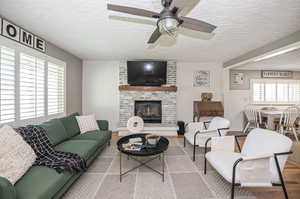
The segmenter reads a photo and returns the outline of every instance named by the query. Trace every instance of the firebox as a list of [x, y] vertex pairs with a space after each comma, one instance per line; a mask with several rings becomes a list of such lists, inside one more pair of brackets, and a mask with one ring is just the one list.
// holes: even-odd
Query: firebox
[[144, 121], [146, 123], [161, 123], [162, 121], [162, 108], [161, 101], [135, 101], [135, 107], [134, 111], [135, 115], [141, 117]]

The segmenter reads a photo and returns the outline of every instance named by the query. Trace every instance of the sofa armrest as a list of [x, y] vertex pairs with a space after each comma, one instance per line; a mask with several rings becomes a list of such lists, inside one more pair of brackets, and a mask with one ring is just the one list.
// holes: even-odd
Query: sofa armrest
[[17, 195], [16, 191], [14, 187], [6, 178], [0, 177], [0, 198], [7, 199], [16, 199], [17, 197]]
[[97, 120], [97, 124], [98, 124], [100, 130], [109, 130], [109, 122], [106, 120]]

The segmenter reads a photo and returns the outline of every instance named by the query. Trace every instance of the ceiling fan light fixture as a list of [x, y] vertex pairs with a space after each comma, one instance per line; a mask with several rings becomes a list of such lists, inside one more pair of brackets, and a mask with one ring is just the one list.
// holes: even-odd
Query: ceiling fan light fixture
[[159, 29], [160, 33], [164, 34], [165, 33], [169, 34], [170, 36], [170, 34], [174, 35], [177, 30], [179, 25], [180, 25], [179, 21], [175, 18], [171, 17], [164, 17], [166, 18], [162, 18], [158, 20], [157, 25]]

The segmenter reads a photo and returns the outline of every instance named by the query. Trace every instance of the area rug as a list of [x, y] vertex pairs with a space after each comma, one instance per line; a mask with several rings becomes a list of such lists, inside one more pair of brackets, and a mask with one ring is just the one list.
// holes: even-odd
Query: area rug
[[[64, 199], [223, 199], [230, 198], [231, 185], [224, 180], [219, 174], [210, 167], [208, 167], [208, 171], [206, 175], [203, 174], [203, 151], [197, 150], [196, 160], [194, 163], [191, 158], [192, 154], [192, 146], [188, 145], [184, 148], [182, 138], [172, 138], [168, 149], [165, 156], [166, 167], [165, 182], [162, 182], [161, 176], [144, 167], [138, 169], [124, 176], [122, 182], [119, 181], [119, 154], [116, 145], [117, 139], [113, 139], [111, 145], [106, 148], [93, 163], [86, 173], [74, 184], [64, 197]], [[255, 199], [256, 197], [250, 192], [244, 189], [237, 187], [235, 193], [236, 199]], [[138, 164], [134, 161], [129, 159], [123, 154], [123, 170], [130, 169]], [[161, 165], [158, 159], [149, 164], [155, 168], [161, 171]]]

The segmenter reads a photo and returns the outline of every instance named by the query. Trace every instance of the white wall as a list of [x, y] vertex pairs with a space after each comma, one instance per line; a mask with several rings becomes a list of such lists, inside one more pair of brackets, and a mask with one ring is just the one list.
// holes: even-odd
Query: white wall
[[[83, 64], [83, 114], [95, 113], [97, 119], [104, 119], [109, 120], [111, 130], [115, 130], [118, 126], [119, 116], [119, 92], [118, 88], [119, 78], [119, 67], [120, 61], [84, 61]], [[221, 63], [197, 63], [177, 62], [177, 84], [178, 88], [177, 99], [177, 120], [191, 121], [193, 114], [193, 100], [200, 100], [201, 96], [201, 92], [213, 92], [214, 96], [213, 100], [223, 100], [223, 90], [222, 75], [223, 71]], [[211, 71], [211, 89], [207, 89], [205, 90], [193, 87], [193, 72], [197, 70], [207, 70]]]
[[[185, 121], [192, 121], [193, 117], [193, 101], [201, 99], [201, 92], [213, 92], [213, 101], [223, 101], [223, 88], [222, 79], [223, 69], [221, 63], [207, 63], [189, 62], [191, 63], [185, 62], [177, 62], [177, 85], [178, 89], [177, 98], [177, 119]], [[211, 77], [211, 89], [201, 89], [193, 86], [193, 73], [198, 70], [206, 70], [210, 71]]]
[[83, 105], [83, 114], [95, 113], [97, 119], [104, 119], [109, 121], [111, 130], [116, 130], [118, 124], [119, 118], [119, 93], [118, 89], [119, 73], [119, 61], [83, 61], [83, 93], [82, 97]]

